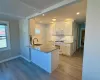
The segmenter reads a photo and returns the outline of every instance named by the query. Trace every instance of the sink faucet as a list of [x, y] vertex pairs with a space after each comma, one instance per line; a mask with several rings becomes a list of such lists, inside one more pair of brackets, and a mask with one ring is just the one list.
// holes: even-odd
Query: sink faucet
[[36, 38], [35, 38], [33, 39], [33, 43], [34, 45], [34, 40], [36, 39], [38, 43], [38, 39]]

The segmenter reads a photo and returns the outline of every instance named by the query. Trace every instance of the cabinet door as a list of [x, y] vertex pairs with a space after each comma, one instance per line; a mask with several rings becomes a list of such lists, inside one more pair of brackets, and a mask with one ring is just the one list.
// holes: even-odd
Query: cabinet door
[[55, 30], [56, 32], [60, 32], [63, 31], [63, 34], [66, 35], [71, 36], [72, 34], [72, 22], [70, 23], [61, 22], [57, 22], [55, 26]]
[[64, 30], [64, 34], [70, 36], [72, 35], [72, 23], [68, 24], [69, 23], [65, 23], [64, 27], [65, 25]]
[[31, 49], [31, 60], [32, 62], [40, 67], [50, 73], [51, 73], [51, 53], [46, 54], [46, 53], [38, 51], [38, 50]]
[[57, 22], [55, 26], [56, 28], [56, 32], [59, 32], [64, 31], [64, 26], [65, 28], [64, 22]]
[[64, 46], [61, 46], [61, 50], [63, 55], [71, 56], [70, 55], [70, 44], [68, 44]]

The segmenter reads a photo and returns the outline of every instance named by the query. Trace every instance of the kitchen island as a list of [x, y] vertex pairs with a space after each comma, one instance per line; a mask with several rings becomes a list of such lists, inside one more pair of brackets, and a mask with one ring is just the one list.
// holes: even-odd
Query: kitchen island
[[50, 45], [45, 45], [47, 44], [43, 45], [40, 45], [36, 44], [32, 46], [30, 46], [31, 52], [31, 60], [32, 62], [40, 67], [46, 71], [50, 73], [51, 73], [58, 67], [59, 61], [59, 50], [56, 46]]

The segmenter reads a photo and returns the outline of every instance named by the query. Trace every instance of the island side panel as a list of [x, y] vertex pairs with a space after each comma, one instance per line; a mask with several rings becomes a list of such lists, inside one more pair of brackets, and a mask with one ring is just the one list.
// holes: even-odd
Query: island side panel
[[46, 71], [50, 73], [51, 73], [51, 53], [46, 53], [32, 49], [31, 50], [31, 60], [32, 62], [40, 67]]
[[57, 68], [59, 64], [59, 49], [52, 51], [51, 58], [51, 67], [52, 73], [56, 68], [57, 70]]

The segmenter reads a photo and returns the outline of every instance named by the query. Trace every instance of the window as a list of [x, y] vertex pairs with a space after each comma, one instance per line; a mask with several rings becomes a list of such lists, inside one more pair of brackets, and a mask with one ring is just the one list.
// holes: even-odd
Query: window
[[35, 34], [40, 34], [40, 30], [36, 28], [35, 29]]
[[9, 27], [8, 22], [0, 21], [0, 51], [10, 49], [10, 40], [9, 31]]

